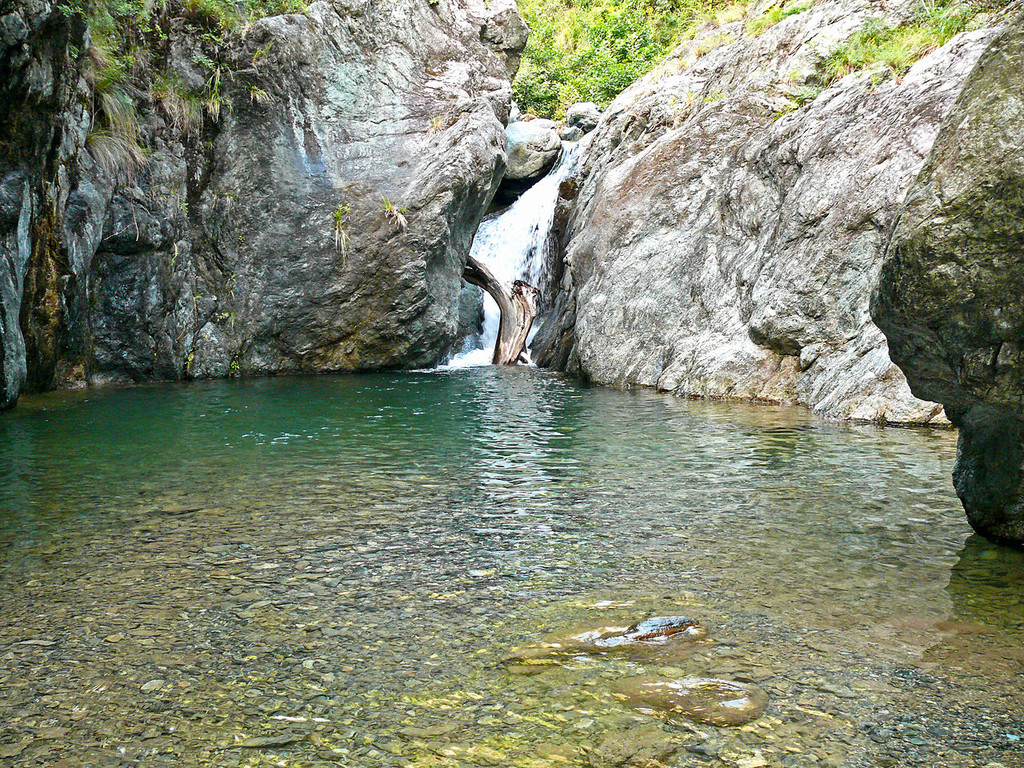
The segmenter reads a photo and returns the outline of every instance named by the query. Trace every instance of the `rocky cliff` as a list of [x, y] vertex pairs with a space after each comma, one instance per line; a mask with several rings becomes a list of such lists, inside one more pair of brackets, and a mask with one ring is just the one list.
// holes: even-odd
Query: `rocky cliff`
[[953, 482], [974, 528], [990, 538], [1024, 547], [1024, 249], [1024, 22], [1019, 17], [988, 47], [946, 118], [924, 167], [912, 187], [897, 222], [872, 308], [873, 316], [888, 338], [892, 357], [901, 366], [917, 396], [942, 402], [952, 422], [961, 429]]
[[542, 364], [574, 371], [598, 383], [650, 386], [682, 395], [802, 403], [829, 416], [895, 423], [944, 423], [941, 406], [914, 398], [901, 371], [890, 361], [885, 338], [870, 317], [869, 303], [897, 211], [931, 149], [941, 125], [994, 32], [984, 28], [960, 34], [903, 72], [881, 63], [837, 76], [827, 70], [850, 43], [907, 22], [920, 7], [909, 3], [823, 0], [815, 4], [789, 5], [772, 19], [770, 2], [753, 6], [744, 17], [705, 29], [612, 103], [594, 133], [584, 139], [578, 177], [565, 185], [563, 205], [569, 206], [564, 241], [562, 295], [534, 345]]
[[[461, 271], [474, 233], [503, 173], [510, 84], [527, 31], [513, 3], [466, 0], [400, 0], [384, 3], [338, 0], [311, 3], [304, 12], [260, 19], [225, 37], [193, 4], [168, 3], [153, 19], [151, 52], [149, 86], [105, 94], [98, 70], [102, 58], [81, 15], [45, 0], [0, 7], [0, 313], [0, 406], [11, 406], [19, 392], [98, 381], [422, 366], [440, 359], [455, 338]], [[123, 132], [103, 128], [119, 115]], [[123, 135], [126, 120], [138, 138]]]

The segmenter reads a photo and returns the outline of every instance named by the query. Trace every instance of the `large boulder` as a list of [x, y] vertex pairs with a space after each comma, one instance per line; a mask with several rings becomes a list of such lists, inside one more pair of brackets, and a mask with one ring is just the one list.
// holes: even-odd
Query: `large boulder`
[[561, 142], [556, 124], [552, 120], [542, 119], [527, 120], [510, 123], [506, 129], [508, 161], [506, 173], [506, 179], [522, 182], [533, 182], [544, 176], [554, 164], [561, 150]]
[[952, 422], [961, 429], [953, 480], [972, 526], [981, 534], [998, 541], [1024, 546], [1024, 289], [1024, 24], [1019, 18], [991, 43], [965, 84], [909, 194], [894, 231], [871, 313], [886, 335], [893, 360], [901, 367], [917, 396], [942, 402]]
[[[174, 94], [138, 101], [146, 159], [131, 177], [114, 173], [87, 152], [70, 153], [47, 241], [37, 236], [49, 208], [29, 204], [33, 259], [24, 272], [26, 303], [19, 313], [27, 350], [23, 365], [5, 333], [4, 373], [23, 371], [32, 389], [106, 380], [198, 377], [253, 373], [340, 371], [429, 365], [442, 357], [456, 338], [461, 275], [471, 239], [505, 169], [505, 128], [511, 101], [511, 81], [527, 28], [510, 0], [399, 0], [383, 4], [338, 0], [312, 3], [305, 13], [264, 18], [223, 47], [185, 20], [171, 19], [167, 58], [154, 62], [173, 82], [207, 84], [211, 75], [200, 62], [218, 60], [218, 92], [197, 125], [184, 126]], [[0, 217], [0, 243], [9, 258], [23, 230], [17, 214]], [[25, 198], [18, 183], [5, 183], [4, 210], [21, 211]], [[85, 99], [71, 99], [50, 109], [57, 118]], [[86, 92], [90, 84], [80, 70], [73, 85]], [[6, 300], [5, 314], [19, 311]]]
[[566, 110], [565, 121], [566, 126], [579, 128], [583, 134], [590, 132], [598, 125], [602, 112], [598, 105], [592, 102], [579, 102], [572, 105]]
[[566, 188], [572, 210], [568, 220], [561, 294], [534, 341], [535, 359], [602, 384], [649, 386], [681, 395], [805, 404], [830, 417], [896, 423], [945, 423], [940, 405], [914, 398], [901, 371], [889, 360], [885, 337], [871, 319], [868, 304], [894, 218], [956, 96], [994, 32], [985, 30], [963, 34], [920, 60], [900, 79], [877, 69], [850, 74], [822, 90], [820, 80], [825, 59], [875, 16], [894, 24], [912, 10], [912, 3], [823, 0], [753, 36], [740, 20], [703, 32], [617, 98], [581, 143], [582, 163]]

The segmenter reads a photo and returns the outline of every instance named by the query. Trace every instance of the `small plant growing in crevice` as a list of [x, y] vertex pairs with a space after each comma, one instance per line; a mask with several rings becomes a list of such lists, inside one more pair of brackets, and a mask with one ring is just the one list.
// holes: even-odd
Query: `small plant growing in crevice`
[[448, 127], [450, 116], [447, 112], [441, 114], [435, 115], [431, 118], [430, 125], [430, 133], [437, 133]]
[[219, 121], [223, 104], [223, 100], [221, 82], [221, 68], [216, 66], [207, 83], [204, 105], [211, 119], [215, 122]]
[[763, 14], [755, 18], [748, 19], [745, 25], [745, 31], [752, 36], [759, 36], [776, 24], [788, 17], [799, 14], [813, 7], [815, 3], [811, 0], [811, 2], [800, 2], [780, 3], [772, 6]]
[[250, 86], [250, 98], [253, 103], [260, 104], [264, 104], [269, 103], [272, 99], [269, 93], [264, 89], [254, 86]]
[[393, 201], [382, 194], [382, 209], [386, 217], [390, 219], [402, 230], [406, 229], [408, 222], [406, 217], [407, 207], [400, 207]]
[[187, 135], [197, 135], [202, 126], [203, 120], [203, 107], [202, 100], [182, 87], [171, 75], [156, 75], [153, 80], [152, 93], [154, 100], [160, 107], [175, 130]]
[[334, 223], [333, 227], [335, 239], [335, 247], [344, 259], [347, 253], [349, 238], [347, 230], [348, 222], [348, 218], [351, 212], [351, 207], [349, 203], [340, 204], [332, 213]]

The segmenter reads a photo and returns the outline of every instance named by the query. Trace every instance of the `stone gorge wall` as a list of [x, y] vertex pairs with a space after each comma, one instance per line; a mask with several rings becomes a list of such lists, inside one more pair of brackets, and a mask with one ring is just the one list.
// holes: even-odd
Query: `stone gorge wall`
[[32, 0], [0, 13], [0, 91], [5, 129], [0, 151], [0, 292], [3, 310], [0, 407], [12, 405], [19, 392], [98, 381], [219, 376], [241, 373], [352, 370], [432, 364], [455, 339], [461, 272], [474, 233], [505, 168], [504, 128], [511, 102], [510, 81], [528, 32], [513, 3], [464, 0], [312, 3], [306, 13], [260, 19], [228, 49], [212, 52], [185, 22], [176, 23], [164, 67], [180, 82], [201, 86], [209, 74], [196, 63], [200, 54], [220, 57], [224, 103], [216, 120], [207, 114], [200, 127], [183, 127], [167, 103], [147, 96], [139, 102], [146, 159], [133, 173], [115, 172], [85, 150], [89, 128], [88, 31], [47, 0]]
[[912, 3], [823, 0], [754, 36], [739, 21], [705, 32], [676, 50], [668, 60], [617, 98], [582, 147], [584, 159], [576, 179], [565, 186], [570, 211], [565, 237], [562, 294], [533, 345], [541, 364], [574, 371], [599, 383], [652, 386], [676, 394], [803, 403], [829, 416], [896, 423], [944, 423], [941, 406], [914, 398], [901, 371], [890, 361], [885, 338], [870, 318], [869, 302], [895, 216], [965, 81], [994, 33], [990, 29], [963, 34], [921, 60], [899, 81], [877, 70], [848, 75], [803, 105], [824, 57], [873, 17], [906, 18]]
[[919, 396], [943, 402], [952, 422], [959, 427], [959, 444], [953, 482], [974, 528], [990, 538], [1024, 547], [1024, 249], [1024, 20], [1019, 15], [985, 52], [946, 119], [924, 167], [911, 188], [897, 222], [871, 311], [888, 338], [891, 352]]

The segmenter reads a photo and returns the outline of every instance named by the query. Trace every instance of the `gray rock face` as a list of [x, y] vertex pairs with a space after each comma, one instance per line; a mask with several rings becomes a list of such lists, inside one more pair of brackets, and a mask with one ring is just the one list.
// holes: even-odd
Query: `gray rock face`
[[[75, 287], [69, 283], [61, 285], [45, 276], [57, 274], [64, 257], [53, 246], [60, 241], [59, 222], [68, 187], [72, 160], [84, 145], [86, 120], [81, 101], [76, 98], [81, 60], [88, 38], [84, 23], [61, 12], [56, 3], [39, 0], [18, 5], [11, 12], [0, 16], [0, 253], [0, 410], [12, 406], [29, 377], [28, 358], [41, 362], [31, 373], [56, 377], [58, 351], [54, 334], [34, 331], [59, 328], [63, 293]], [[33, 329], [27, 336], [21, 332], [22, 322]]]
[[580, 140], [584, 136], [584, 132], [578, 126], [563, 126], [559, 131], [559, 137], [564, 141], [568, 141], [575, 142]]
[[942, 402], [952, 422], [961, 428], [953, 481], [973, 527], [987, 537], [1024, 547], [1024, 305], [1024, 23], [1018, 18], [985, 52], [946, 119], [925, 166], [910, 191], [894, 232], [871, 313], [888, 338], [892, 357], [904, 371], [915, 394]]
[[580, 102], [570, 106], [566, 111], [565, 122], [566, 126], [579, 128], [583, 134], [590, 132], [598, 125], [602, 112], [600, 108], [594, 102]]
[[561, 148], [561, 143], [556, 124], [552, 121], [543, 118], [511, 123], [506, 130], [508, 159], [506, 176], [509, 180], [532, 182], [544, 176], [555, 163]]
[[[6, 263], [23, 264], [25, 247], [55, 255], [27, 266], [20, 329], [8, 320], [18, 315], [16, 275], [4, 277], [4, 374], [9, 400], [27, 370], [29, 389], [108, 380], [198, 377], [253, 373], [333, 371], [428, 365], [442, 357], [456, 337], [462, 268], [480, 217], [492, 198], [505, 166], [504, 126], [511, 102], [510, 81], [525, 38], [525, 27], [512, 2], [400, 0], [396, 3], [315, 2], [306, 13], [261, 19], [232, 49], [213, 52], [223, 58], [223, 101], [218, 120], [207, 115], [201, 128], [190, 133], [175, 124], [173, 106], [158, 99], [140, 105], [148, 161], [129, 181], [114, 179], [80, 149], [67, 152], [69, 175], [58, 184], [62, 197], [53, 208], [52, 249], [38, 247], [43, 208], [31, 204], [24, 224], [26, 158], [19, 158], [4, 177], [0, 238]], [[186, 28], [176, 28], [165, 65], [183, 82], [206, 81], [194, 62], [210, 43]], [[46, 106], [52, 116], [67, 114], [74, 99]], [[18, 357], [17, 338], [22, 332], [28, 344], [24, 363]], [[71, 86], [88, 89], [77, 70]], [[43, 178], [28, 181], [28, 190], [43, 186]]]
[[752, 37], [739, 21], [702, 34], [615, 100], [580, 147], [583, 155], [568, 223], [562, 295], [534, 343], [535, 359], [603, 384], [650, 386], [682, 395], [802, 403], [832, 417], [898, 423], [944, 423], [940, 405], [915, 399], [899, 369], [889, 359], [885, 338], [869, 317], [869, 302], [893, 220], [945, 117], [992, 33], [986, 30], [962, 35], [918, 62], [903, 79], [872, 83], [872, 72], [849, 75], [804, 104], [823, 58], [871, 17], [884, 13], [893, 18], [910, 7], [899, 3], [873, 4], [851, 0], [826, 0]]

